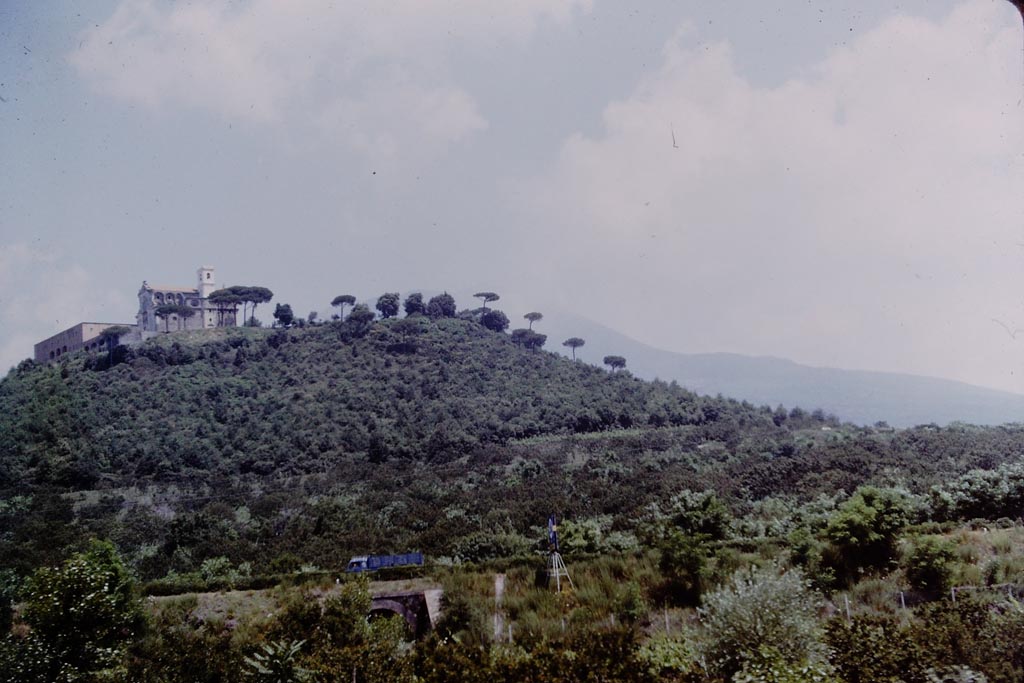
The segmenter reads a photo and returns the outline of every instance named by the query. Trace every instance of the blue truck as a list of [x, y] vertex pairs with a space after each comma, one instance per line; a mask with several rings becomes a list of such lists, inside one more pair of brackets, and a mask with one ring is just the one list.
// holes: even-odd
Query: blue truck
[[406, 554], [354, 556], [350, 560], [345, 571], [351, 573], [371, 572], [383, 568], [407, 566], [422, 566], [424, 562], [423, 553], [416, 552]]

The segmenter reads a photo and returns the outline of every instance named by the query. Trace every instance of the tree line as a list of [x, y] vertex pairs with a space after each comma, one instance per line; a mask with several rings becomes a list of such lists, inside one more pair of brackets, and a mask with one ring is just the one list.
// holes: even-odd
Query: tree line
[[[330, 305], [339, 311], [331, 317], [336, 321], [351, 321], [359, 325], [366, 325], [378, 319], [396, 318], [401, 309], [407, 318], [422, 316], [435, 319], [456, 317], [474, 321], [494, 332], [505, 333], [512, 324], [503, 311], [487, 306], [501, 299], [500, 294], [490, 291], [481, 291], [472, 296], [481, 300], [481, 307], [457, 311], [455, 299], [446, 291], [425, 301], [421, 292], [410, 293], [403, 302], [398, 292], [386, 292], [378, 297], [375, 306], [376, 314], [365, 304], [357, 303], [357, 298], [351, 294], [339, 294], [331, 300]], [[244, 326], [260, 326], [255, 316], [256, 306], [272, 301], [273, 291], [261, 286], [233, 286], [212, 292], [207, 300], [220, 306], [219, 315], [228, 307], [242, 305]], [[543, 348], [547, 341], [547, 335], [533, 331], [533, 324], [543, 320], [543, 314], [533, 310], [523, 316], [529, 327], [513, 329], [510, 335], [514, 344], [534, 351]], [[306, 319], [297, 316], [289, 303], [278, 303], [273, 313], [276, 327], [287, 328], [297, 325], [315, 324], [320, 315], [315, 311], [310, 312]], [[196, 315], [195, 309], [186, 305], [165, 304], [156, 308], [155, 315], [164, 321], [165, 331], [169, 332], [170, 318], [176, 317], [178, 330], [182, 329], [182, 322]], [[613, 372], [625, 368], [627, 359], [618, 355], [607, 355], [602, 360]], [[561, 344], [570, 350], [572, 359], [576, 361], [576, 351], [585, 345], [585, 340], [579, 337], [570, 337]], [[114, 336], [109, 332], [103, 340], [111, 353], [119, 337], [127, 333], [127, 328]], [[351, 307], [347, 317], [344, 309]], [[247, 313], [246, 306], [253, 307]]]
[[[471, 309], [457, 310], [455, 299], [446, 291], [425, 301], [421, 292], [410, 293], [403, 301], [399, 292], [386, 292], [378, 297], [375, 304], [376, 315], [366, 303], [357, 303], [357, 298], [351, 294], [339, 294], [331, 300], [330, 305], [339, 311], [331, 317], [336, 322], [350, 321], [359, 325], [368, 325], [378, 318], [385, 320], [398, 317], [400, 311], [404, 311], [406, 318], [424, 317], [432, 319], [457, 318], [473, 321], [494, 332], [501, 333], [507, 332], [512, 322], [502, 310], [487, 307], [501, 298], [497, 292], [481, 291], [472, 296], [481, 300], [481, 306]], [[530, 311], [523, 316], [529, 327], [513, 329], [510, 334], [513, 343], [526, 349], [537, 350], [544, 347], [548, 336], [533, 330], [533, 324], [544, 319], [542, 312]], [[275, 325], [286, 328], [296, 325], [314, 324], [320, 315], [315, 311], [311, 312], [305, 321], [295, 316], [292, 307], [285, 303], [279, 303], [274, 311]], [[618, 355], [608, 355], [603, 358], [603, 363], [611, 368], [613, 372], [625, 368], [627, 359]], [[576, 361], [576, 351], [585, 345], [585, 340], [579, 337], [570, 337], [562, 342], [562, 346], [570, 349], [572, 359]], [[415, 328], [407, 327], [398, 329], [407, 333]], [[346, 307], [351, 307], [346, 317]]]

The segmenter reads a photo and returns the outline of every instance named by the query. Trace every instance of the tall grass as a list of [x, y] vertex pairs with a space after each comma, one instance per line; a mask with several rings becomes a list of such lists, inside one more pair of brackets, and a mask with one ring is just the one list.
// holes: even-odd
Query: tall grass
[[562, 593], [556, 592], [554, 584], [544, 585], [546, 566], [540, 557], [534, 566], [522, 566], [510, 570], [506, 579], [506, 591], [503, 606], [517, 642], [539, 642], [555, 640], [569, 634], [609, 628], [626, 624], [643, 625], [647, 620], [652, 589], [660, 583], [661, 578], [651, 556], [603, 556], [569, 563], [571, 583], [562, 579]]

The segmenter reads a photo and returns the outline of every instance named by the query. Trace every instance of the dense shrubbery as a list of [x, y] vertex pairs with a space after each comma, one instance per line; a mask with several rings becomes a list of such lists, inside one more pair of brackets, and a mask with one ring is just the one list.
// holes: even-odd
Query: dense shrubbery
[[[374, 322], [372, 311], [355, 305], [344, 321], [298, 330], [234, 329], [166, 336], [122, 352], [123, 362], [100, 372], [106, 353], [53, 366], [24, 365], [0, 382], [0, 463], [0, 565], [21, 574], [68, 556], [88, 534], [111, 537], [143, 580], [158, 579], [170, 570], [189, 577], [206, 561], [223, 556], [234, 566], [250, 563], [254, 577], [278, 573], [269, 563], [285, 554], [322, 567], [340, 566], [352, 553], [413, 550], [476, 562], [524, 555], [543, 534], [530, 530], [554, 510], [568, 517], [566, 552], [623, 552], [643, 545], [664, 550], [667, 599], [683, 603], [696, 601], [703, 584], [730, 561], [718, 546], [733, 530], [788, 542], [816, 585], [827, 589], [891, 564], [899, 526], [934, 513], [938, 519], [1011, 513], [1016, 502], [1014, 466], [941, 484], [975, 466], [996, 466], [1024, 448], [1024, 428], [926, 428], [894, 432], [839, 426], [819, 415], [696, 396], [669, 383], [647, 382], [515, 345], [510, 337], [449, 316], [452, 303], [440, 295], [432, 315]], [[866, 482], [894, 483], [894, 477], [913, 482], [918, 495], [934, 484], [930, 508], [903, 493], [907, 506], [843, 495]], [[809, 502], [825, 491], [828, 505]]]
[[1002, 517], [1018, 517], [1024, 509], [1024, 463], [1016, 462], [1002, 465], [992, 470], [973, 470], [951, 481], [935, 486], [931, 491], [931, 502], [934, 516], [941, 520], [996, 519]]
[[24, 603], [21, 618], [30, 630], [24, 635], [7, 637], [0, 647], [0, 675], [2, 680], [20, 683], [90, 680], [118, 677], [124, 669], [128, 644], [141, 635], [143, 624], [142, 614], [133, 591], [133, 583], [111, 544], [94, 542], [86, 552], [73, 556], [56, 569], [39, 569], [27, 582], [23, 590]]
[[893, 563], [896, 557], [899, 536], [908, 522], [908, 507], [903, 493], [892, 490], [884, 490], [869, 486], [858, 489], [852, 497], [840, 506], [826, 528], [826, 536], [832, 545], [833, 568], [841, 579], [850, 582], [863, 570], [881, 570]]
[[734, 576], [726, 586], [706, 596], [701, 613], [705, 634], [703, 649], [704, 662], [711, 673], [719, 674], [727, 679], [750, 663], [756, 664], [765, 654], [764, 648], [770, 648], [772, 658], [786, 665], [800, 667], [822, 662], [825, 656], [820, 639], [820, 627], [817, 617], [820, 599], [815, 596], [799, 570], [782, 571], [779, 567], [769, 566], [759, 569], [752, 568]]
[[29, 373], [14, 373], [0, 384], [0, 431], [12, 437], [0, 444], [1, 483], [92, 487], [103, 472], [121, 484], [276, 471], [315, 471], [372, 453], [378, 458], [439, 459], [460, 455], [473, 446], [538, 435], [591, 432], [647, 423], [661, 413], [666, 424], [703, 424], [729, 418], [752, 422], [762, 419], [755, 410], [718, 400], [711, 419], [703, 400], [675, 386], [642, 382], [626, 376], [611, 378], [596, 367], [569, 363], [552, 354], [528, 354], [505, 336], [459, 320], [392, 320], [370, 325], [356, 306], [345, 321], [305, 330], [234, 330], [204, 344], [202, 336], [160, 339], [125, 351], [122, 363], [102, 373], [82, 371], [99, 363], [100, 356], [75, 359], [66, 366], [40, 367]]
[[910, 624], [891, 617], [860, 616], [848, 621], [839, 618], [830, 622], [826, 640], [830, 649], [830, 660], [842, 681], [906, 681], [910, 683], [950, 680], [1009, 683], [1024, 680], [1024, 614], [1018, 605], [962, 600], [955, 604], [934, 604], [924, 607]]
[[[650, 558], [604, 556], [572, 563], [575, 590], [560, 594], [534, 585], [530, 563], [508, 572], [502, 609], [515, 630], [514, 644], [493, 632], [493, 573], [461, 570], [440, 573], [445, 591], [444, 618], [433, 635], [414, 645], [402, 619], [366, 619], [370, 599], [364, 578], [335, 583], [330, 577], [256, 594], [249, 592], [150, 600], [150, 619], [142, 621], [132, 582], [110, 544], [95, 544], [57, 569], [37, 571], [27, 584], [18, 628], [0, 644], [0, 681], [244, 681], [248, 680], [491, 681], [674, 680], [695, 683], [810, 682], [827, 683], [963, 681], [1017, 682], [1024, 678], [1024, 610], [1013, 600], [988, 597], [926, 604], [897, 617], [881, 614], [823, 617], [823, 597], [811, 591], [799, 572], [774, 563], [742, 569], [705, 595], [699, 623], [678, 619], [681, 611], [673, 610], [673, 630], [669, 634], [669, 611], [653, 610], [648, 598], [656, 593], [659, 577]], [[238, 570], [219, 559], [204, 563], [204, 570], [216, 579]]]
[[955, 559], [955, 548], [952, 543], [934, 538], [923, 538], [916, 544], [906, 561], [906, 577], [911, 587], [924, 591], [931, 597], [944, 596], [950, 587], [952, 579], [953, 563]]
[[[348, 552], [419, 549], [477, 560], [514, 554], [533, 543], [522, 536], [545, 510], [558, 509], [578, 517], [628, 512], [690, 480], [701, 443], [740, 444], [742, 434], [772, 433], [775, 440], [786, 440], [788, 429], [775, 427], [769, 411], [730, 401], [698, 397], [672, 384], [646, 382], [534, 350], [517, 348], [510, 338], [444, 315], [450, 303], [442, 296], [434, 304], [442, 316], [371, 322], [374, 315], [355, 306], [344, 321], [302, 330], [238, 329], [171, 335], [122, 351], [123, 362], [101, 372], [104, 355], [21, 369], [0, 382], [0, 431], [11, 437], [0, 441], [0, 488], [15, 508], [0, 507], [2, 562], [22, 572], [64, 556], [83, 533], [112, 536], [144, 580], [157, 578], [169, 569], [185, 575], [213, 557], [226, 556], [234, 564], [249, 562], [263, 575], [271, 558], [288, 551], [323, 566], [341, 563]], [[509, 533], [503, 548], [474, 548], [473, 533]], [[62, 493], [85, 489], [107, 491], [81, 499], [72, 511]], [[609, 434], [579, 445], [550, 438]], [[579, 469], [566, 461], [565, 452], [576, 451], [585, 461]], [[662, 430], [620, 430], [633, 425], [664, 424]], [[536, 447], [514, 439], [549, 438]], [[647, 451], [658, 453], [650, 463], [640, 463]], [[632, 492], [647, 489], [651, 496], [638, 498]]]

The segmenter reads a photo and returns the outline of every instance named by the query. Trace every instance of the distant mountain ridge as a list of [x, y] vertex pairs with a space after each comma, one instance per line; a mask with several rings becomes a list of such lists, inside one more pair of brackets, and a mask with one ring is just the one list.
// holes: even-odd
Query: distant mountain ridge
[[993, 425], [1024, 421], [1024, 395], [990, 389], [957, 381], [907, 374], [814, 367], [779, 358], [750, 356], [730, 353], [678, 353], [654, 348], [598, 323], [574, 315], [558, 313], [545, 318], [537, 329], [549, 335], [547, 348], [570, 354], [560, 343], [571, 335], [585, 338], [586, 344], [576, 355], [598, 365], [606, 354], [626, 356], [628, 369], [637, 377], [675, 381], [697, 394], [722, 395], [760, 405], [799, 407], [809, 410], [820, 408], [846, 421], [864, 425], [884, 421], [897, 428], [932, 423], [944, 425], [954, 422]]

